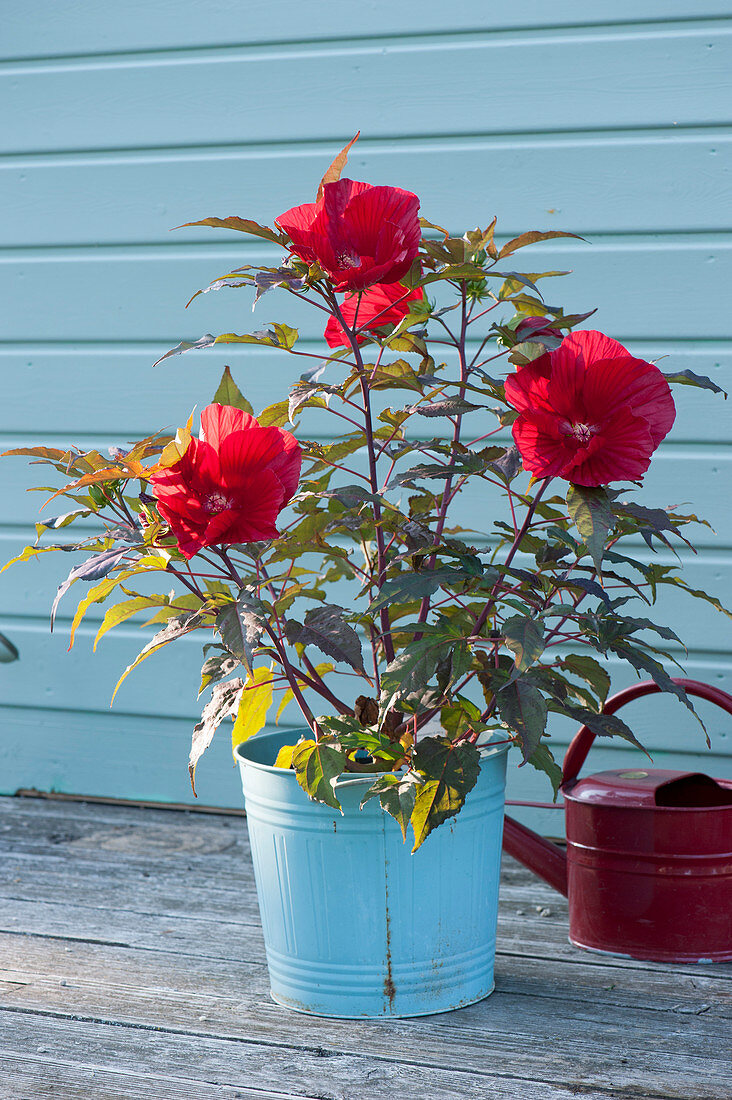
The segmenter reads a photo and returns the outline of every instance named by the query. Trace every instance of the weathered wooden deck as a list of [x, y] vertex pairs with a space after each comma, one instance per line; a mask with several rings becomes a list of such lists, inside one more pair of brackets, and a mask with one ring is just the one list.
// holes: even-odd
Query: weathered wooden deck
[[0, 798], [0, 1097], [4, 1100], [119, 1100], [123, 1098], [279, 1100], [418, 1100], [606, 1098], [731, 1098], [732, 965], [672, 967], [591, 956], [568, 945], [565, 901], [508, 859], [503, 871], [495, 994], [480, 1004], [444, 1015], [402, 1021], [342, 1022], [293, 1014], [271, 1003], [244, 821], [240, 817], [20, 798]]

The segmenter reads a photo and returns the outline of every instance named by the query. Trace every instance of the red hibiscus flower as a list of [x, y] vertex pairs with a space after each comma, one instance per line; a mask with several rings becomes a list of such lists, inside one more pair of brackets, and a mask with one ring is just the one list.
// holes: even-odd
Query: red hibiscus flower
[[[424, 289], [410, 290], [399, 283], [377, 284], [360, 294], [360, 304], [358, 294], [347, 295], [340, 307], [344, 320], [351, 328], [355, 319], [359, 330], [373, 331], [386, 325], [396, 325], [409, 311], [409, 303], [415, 300], [424, 300]], [[351, 346], [342, 326], [335, 317], [330, 317], [325, 330], [325, 340], [330, 347]], [[364, 342], [366, 335], [359, 335], [355, 338], [359, 344]]]
[[418, 217], [419, 199], [412, 193], [395, 187], [371, 185], [346, 179], [325, 184], [322, 198], [315, 203], [301, 205], [289, 210], [275, 220], [277, 225], [291, 237], [293, 252], [310, 264], [317, 262], [333, 282], [336, 290], [360, 290], [377, 283], [394, 283], [406, 274], [417, 254], [421, 234]]
[[177, 463], [151, 478], [152, 491], [157, 500], [160, 513], [170, 526], [184, 556], [189, 559], [205, 546], [226, 545], [277, 538], [276, 517], [294, 495], [300, 475], [301, 453], [299, 445], [291, 434], [279, 427], [262, 427], [254, 417], [234, 407], [213, 404], [202, 410], [200, 439], [192, 439], [186, 452]]
[[656, 366], [632, 356], [622, 345], [596, 331], [578, 331], [567, 336], [559, 347], [524, 366], [505, 381], [506, 399], [520, 414], [513, 426], [513, 435], [525, 467], [537, 477], [558, 476], [579, 485], [597, 486], [620, 480], [638, 480], [649, 467], [651, 455], [669, 431], [675, 419], [675, 408], [669, 385]]

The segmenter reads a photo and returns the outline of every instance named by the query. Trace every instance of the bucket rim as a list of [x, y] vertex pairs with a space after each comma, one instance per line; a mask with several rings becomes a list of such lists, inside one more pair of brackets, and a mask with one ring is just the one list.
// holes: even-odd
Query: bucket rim
[[[262, 731], [236, 746], [234, 754], [240, 768], [245, 767], [265, 773], [276, 773], [283, 777], [289, 775], [296, 781], [295, 772], [291, 769], [277, 768], [272, 764], [266, 764], [249, 758], [246, 754], [247, 747], [268, 738], [276, 739], [285, 736], [292, 736], [298, 739], [301, 735], [311, 733], [310, 727], [299, 727], [288, 732], [280, 731]], [[334, 785], [338, 787], [372, 784], [380, 773], [373, 772], [358, 774], [343, 772], [335, 781]], [[507, 753], [512, 743], [502, 740], [494, 744], [489, 742], [478, 747], [481, 761], [495, 758]]]

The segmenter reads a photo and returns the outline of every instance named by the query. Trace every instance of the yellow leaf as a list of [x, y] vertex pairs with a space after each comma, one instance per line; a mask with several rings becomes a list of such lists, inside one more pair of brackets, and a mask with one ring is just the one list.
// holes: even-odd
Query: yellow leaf
[[278, 768], [286, 769], [291, 769], [293, 766], [293, 755], [297, 745], [285, 745], [280, 748], [274, 766]]
[[[284, 691], [276, 716], [275, 721], [278, 726], [279, 720], [283, 712], [287, 706], [294, 698], [294, 694], [290, 688]], [[335, 667], [333, 663], [324, 662], [315, 666], [316, 672], [322, 677], [333, 671]], [[301, 686], [306, 686], [303, 682]]]
[[172, 466], [181, 459], [187, 450], [191, 442], [191, 430], [194, 413], [192, 412], [184, 428], [178, 429], [174, 440], [169, 443], [163, 450], [160, 456], [157, 466], [158, 469]]
[[4, 564], [0, 570], [1, 573], [10, 566], [18, 562], [23, 562], [34, 559], [39, 555], [54, 550], [54, 546], [44, 547], [26, 546], [21, 554], [13, 558]]
[[270, 668], [255, 669], [247, 678], [241, 696], [237, 715], [232, 732], [232, 752], [234, 752], [239, 744], [245, 742], [264, 727], [268, 711], [272, 702], [273, 690], [272, 682], [274, 670]]

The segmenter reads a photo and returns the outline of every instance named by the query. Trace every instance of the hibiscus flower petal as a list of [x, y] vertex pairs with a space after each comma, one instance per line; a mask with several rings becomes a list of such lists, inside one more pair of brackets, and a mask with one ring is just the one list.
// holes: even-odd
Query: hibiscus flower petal
[[240, 486], [233, 496], [232, 506], [210, 517], [206, 531], [207, 546], [218, 542], [231, 543], [259, 541], [277, 537], [276, 518], [284, 503], [282, 483], [272, 470], [263, 470], [251, 476], [247, 483]]
[[605, 485], [617, 481], [638, 481], [647, 470], [655, 447], [645, 419], [634, 415], [627, 409], [621, 409], [607, 422], [586, 449], [578, 448], [572, 468], [562, 475], [574, 483], [589, 486]]
[[584, 401], [589, 419], [606, 416], [622, 408], [626, 408], [647, 421], [655, 449], [668, 433], [675, 420], [675, 405], [668, 383], [656, 366], [643, 360], [626, 356], [610, 361], [601, 361], [588, 368], [584, 388]]
[[378, 240], [387, 241], [391, 238], [397, 240], [399, 249], [410, 250], [416, 255], [421, 235], [418, 212], [420, 203], [417, 195], [399, 188], [387, 186], [374, 186], [356, 195], [348, 205], [344, 218], [349, 239], [363, 245], [363, 251], [375, 252], [374, 244]]
[[200, 438], [212, 447], [217, 450], [224, 439], [234, 431], [245, 430], [258, 423], [253, 416], [240, 409], [231, 406], [215, 403], [206, 407], [201, 414], [200, 421], [201, 425]]
[[262, 427], [258, 425], [256, 430], [235, 432], [225, 438], [219, 450], [219, 459], [221, 467], [221, 485], [233, 489], [239, 484], [247, 483], [253, 475], [271, 466], [279, 457], [283, 448], [283, 444], [279, 429], [275, 427]]
[[[356, 319], [358, 329], [372, 331], [383, 326], [396, 324], [408, 313], [412, 300], [424, 300], [424, 288], [411, 290], [398, 283], [373, 285], [361, 293], [359, 302], [359, 294], [348, 294], [340, 307], [344, 320], [350, 328]], [[341, 325], [335, 318], [330, 317], [324, 333], [326, 341], [330, 347], [349, 346], [349, 341]], [[362, 335], [357, 335], [358, 344], [366, 338]]]
[[337, 222], [343, 219], [346, 210], [353, 198], [363, 193], [373, 191], [375, 187], [366, 183], [345, 178], [325, 184], [322, 202], [324, 212], [327, 219], [332, 222]]
[[578, 330], [566, 335], [562, 346], [582, 359], [586, 365], [595, 361], [629, 356], [627, 349], [617, 341], [596, 330]]
[[318, 239], [320, 235], [314, 229], [315, 222], [322, 208], [322, 202], [304, 204], [290, 209], [275, 219], [275, 223], [291, 238], [295, 250], [306, 262], [311, 263], [315, 262]]
[[541, 416], [521, 415], [512, 425], [512, 433], [525, 469], [529, 470], [535, 477], [564, 476], [564, 471], [574, 458], [576, 447], [568, 437], [560, 433], [556, 419]]
[[300, 478], [302, 459], [302, 451], [295, 437], [284, 429], [278, 427], [274, 429], [279, 433], [281, 448], [279, 455], [271, 462], [269, 467], [281, 482], [284, 492], [282, 507], [289, 503], [296, 491]]
[[506, 400], [516, 409], [520, 412], [538, 407], [545, 407], [550, 410], [551, 406], [548, 401], [548, 383], [551, 372], [551, 357], [548, 353], [517, 369], [515, 374], [507, 376], [504, 386]]

